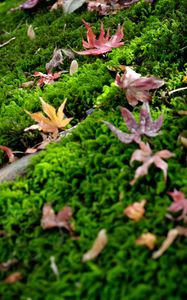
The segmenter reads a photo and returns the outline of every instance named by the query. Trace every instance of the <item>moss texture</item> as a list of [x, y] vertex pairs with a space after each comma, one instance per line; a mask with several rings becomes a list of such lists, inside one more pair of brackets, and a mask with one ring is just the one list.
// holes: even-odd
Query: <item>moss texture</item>
[[[38, 134], [23, 133], [23, 129], [32, 123], [23, 110], [38, 111], [40, 107], [39, 96], [43, 96], [45, 100], [57, 107], [67, 97], [66, 115], [75, 117], [73, 124], [81, 122], [75, 130], [58, 144], [52, 144], [34, 159], [27, 176], [10, 183], [3, 183], [0, 188], [0, 229], [6, 232], [6, 236], [0, 238], [1, 263], [15, 257], [19, 262], [9, 270], [0, 272], [0, 298], [7, 300], [18, 299], [49, 300], [76, 299], [101, 300], [185, 299], [187, 279], [186, 252], [187, 240], [179, 237], [160, 259], [153, 261], [150, 250], [135, 245], [135, 240], [144, 232], [150, 231], [158, 236], [158, 246], [162, 243], [167, 233], [175, 224], [165, 217], [167, 208], [171, 203], [171, 198], [166, 194], [175, 188], [182, 191], [187, 195], [187, 173], [185, 149], [178, 140], [178, 135], [186, 130], [187, 116], [178, 116], [177, 111], [186, 109], [186, 99], [183, 92], [176, 93], [169, 97], [166, 91], [185, 86], [182, 79], [186, 72], [184, 59], [186, 42], [185, 33], [185, 1], [159, 0], [151, 5], [141, 1], [130, 8], [110, 17], [100, 17], [93, 13], [88, 13], [85, 5], [73, 14], [65, 16], [59, 11], [52, 13], [42, 6], [32, 14], [18, 11], [12, 14], [8, 13], [8, 9], [19, 4], [19, 1], [5, 1], [0, 4], [0, 25], [2, 29], [0, 44], [16, 35], [16, 39], [1, 49], [0, 134], [0, 143], [11, 147], [15, 150], [23, 150], [29, 145], [37, 144]], [[161, 135], [151, 139], [145, 138], [155, 152], [166, 148], [175, 153], [175, 157], [168, 160], [168, 179], [165, 185], [162, 172], [152, 166], [147, 177], [141, 177], [133, 187], [128, 183], [133, 179], [138, 162], [131, 168], [129, 161], [133, 151], [138, 147], [134, 144], [124, 146], [101, 121], [107, 120], [122, 129], [126, 129], [118, 108], [119, 104], [129, 108], [123, 92], [113, 85], [115, 75], [106, 68], [119, 64], [131, 65], [143, 75], [155, 75], [165, 79], [166, 85], [154, 93], [151, 108], [153, 119], [157, 118], [161, 111], [164, 111], [164, 122]], [[95, 32], [99, 32], [101, 19], [105, 26], [115, 32], [118, 23], [123, 23], [125, 34], [125, 46], [114, 50], [103, 58], [77, 56], [79, 67], [78, 73], [73, 76], [63, 75], [58, 82], [42, 89], [36, 88], [24, 90], [20, 88], [21, 83], [31, 79], [35, 71], [45, 71], [45, 64], [50, 60], [54, 47], [69, 47], [78, 50], [82, 49], [81, 41], [85, 34], [85, 29], [81, 22], [82, 18], [91, 23]], [[56, 211], [66, 205], [72, 206], [74, 214], [73, 219], [78, 240], [72, 239], [66, 231], [56, 229], [45, 231], [39, 226], [43, 204], [51, 202]], [[102, 228], [106, 228], [109, 241], [105, 249], [94, 262], [81, 263], [82, 256], [90, 247], [98, 232]], [[137, 224], [123, 215], [123, 209], [129, 204], [147, 198], [145, 217]], [[4, 278], [13, 271], [20, 271], [24, 279], [9, 286], [3, 282]], [[37, 37], [32, 43], [26, 36], [27, 24], [32, 24], [35, 29]], [[50, 268], [50, 256], [54, 256], [60, 273], [58, 280]], [[92, 115], [83, 120], [86, 116], [86, 111], [93, 106], [97, 107]], [[66, 59], [63, 67], [68, 70], [70, 62]], [[140, 109], [138, 105], [134, 110], [137, 117]], [[38, 48], [42, 49], [36, 54]]]

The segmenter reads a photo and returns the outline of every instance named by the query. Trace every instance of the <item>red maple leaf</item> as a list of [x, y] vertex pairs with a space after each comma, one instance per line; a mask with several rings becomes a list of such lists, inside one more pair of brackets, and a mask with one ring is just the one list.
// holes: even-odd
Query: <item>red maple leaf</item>
[[187, 197], [186, 199], [184, 193], [175, 189], [174, 190], [173, 192], [168, 192], [168, 193], [173, 199], [174, 203], [169, 206], [168, 211], [171, 212], [177, 212], [182, 211], [181, 215], [175, 220], [182, 220], [182, 219], [186, 220], [187, 216]]
[[102, 22], [101, 25], [100, 34], [98, 39], [97, 41], [96, 36], [93, 32], [92, 29], [88, 23], [84, 20], [82, 20], [87, 30], [87, 43], [84, 39], [82, 42], [84, 48], [88, 49], [90, 49], [85, 51], [75, 52], [81, 55], [99, 55], [108, 52], [112, 50], [112, 48], [117, 48], [125, 44], [123, 43], [125, 42], [120, 42], [124, 35], [123, 33], [123, 29], [118, 23], [118, 28], [116, 33], [110, 38], [110, 32], [108, 28], [107, 32], [105, 37], [104, 26]]
[[133, 140], [137, 143], [141, 143], [141, 135], [145, 134], [146, 135], [150, 137], [153, 137], [157, 135], [159, 130], [162, 125], [163, 119], [163, 115], [160, 116], [156, 121], [152, 121], [150, 113], [148, 103], [146, 108], [144, 105], [143, 105], [140, 111], [140, 119], [139, 124], [136, 120], [133, 115], [129, 110], [124, 107], [120, 108], [124, 121], [125, 122], [127, 127], [131, 132], [131, 134], [125, 133], [117, 128], [112, 124], [106, 121], [103, 122], [110, 128], [112, 132], [114, 132], [120, 141], [127, 144], [132, 142]]
[[161, 169], [163, 171], [165, 182], [167, 177], [167, 172], [168, 164], [162, 159], [166, 159], [174, 156], [174, 154], [167, 150], [162, 150], [152, 155], [152, 151], [148, 143], [146, 143], [146, 144], [142, 142], [138, 145], [140, 145], [140, 149], [134, 151], [131, 157], [130, 164], [135, 160], [142, 162], [143, 162], [142, 166], [138, 167], [136, 170], [134, 179], [129, 184], [134, 185], [138, 178], [147, 174], [149, 169], [150, 165], [154, 163], [156, 167]]
[[62, 72], [57, 72], [53, 74], [50, 72], [47, 73], [49, 74], [45, 74], [41, 72], [35, 72], [34, 75], [34, 77], [40, 77], [39, 81], [37, 83], [38, 86], [41, 87], [45, 84], [50, 84], [52, 83], [60, 77]]
[[151, 100], [151, 96], [149, 94], [149, 90], [154, 89], [156, 89], [160, 87], [164, 84], [164, 81], [159, 78], [155, 77], [141, 77], [141, 74], [137, 73], [129, 67], [127, 67], [125, 72], [121, 77], [118, 73], [116, 76], [116, 80], [115, 81], [116, 85], [120, 87], [125, 90], [126, 93], [126, 97], [130, 105], [134, 106], [138, 104], [138, 101], [145, 102], [147, 102]]

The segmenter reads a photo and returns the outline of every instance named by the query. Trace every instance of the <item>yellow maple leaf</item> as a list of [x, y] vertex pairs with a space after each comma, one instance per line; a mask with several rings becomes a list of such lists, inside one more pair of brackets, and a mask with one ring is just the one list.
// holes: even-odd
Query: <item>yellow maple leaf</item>
[[73, 118], [66, 118], [64, 113], [64, 109], [66, 101], [66, 100], [62, 103], [56, 113], [56, 109], [51, 105], [47, 103], [40, 96], [40, 100], [42, 105], [43, 112], [47, 115], [46, 116], [41, 112], [31, 113], [27, 111], [26, 111], [30, 116], [30, 117], [38, 123], [37, 125], [33, 125], [25, 129], [25, 131], [36, 129], [38, 129], [44, 132], [45, 133], [50, 133], [57, 134], [60, 130], [64, 130], [67, 125], [69, 124], [72, 119]]

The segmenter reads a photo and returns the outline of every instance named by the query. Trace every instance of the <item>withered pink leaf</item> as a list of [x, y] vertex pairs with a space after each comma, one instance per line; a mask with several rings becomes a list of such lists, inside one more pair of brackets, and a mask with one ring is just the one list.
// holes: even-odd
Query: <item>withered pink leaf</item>
[[92, 29], [88, 23], [84, 20], [83, 21], [83, 22], [87, 30], [87, 42], [83, 40], [82, 43], [84, 48], [88, 49], [90, 50], [75, 52], [81, 55], [99, 55], [108, 52], [112, 50], [112, 48], [117, 48], [125, 44], [121, 41], [124, 35], [123, 32], [123, 27], [121, 27], [118, 23], [118, 28], [116, 33], [110, 38], [110, 32], [108, 28], [107, 32], [105, 37], [104, 26], [102, 22], [101, 25], [100, 34], [98, 39], [96, 39], [96, 35], [93, 33]]
[[11, 9], [10, 11], [14, 11], [13, 12], [20, 9], [23, 10], [29, 10], [35, 8], [35, 6], [37, 6], [40, 1], [41, 3], [41, 0], [28, 0], [22, 3], [22, 4], [17, 7]]
[[164, 80], [159, 79], [161, 78], [153, 77], [141, 77], [141, 74], [137, 73], [129, 67], [127, 67], [125, 72], [121, 77], [118, 73], [116, 76], [116, 80], [115, 81], [116, 85], [125, 90], [126, 96], [127, 99], [130, 105], [134, 106], [138, 104], [138, 101], [144, 102], [148, 102], [151, 100], [151, 96], [149, 94], [149, 90], [154, 89], [156, 89], [160, 87], [164, 84]]
[[146, 135], [150, 137], [154, 137], [154, 136], [158, 135], [158, 132], [162, 125], [163, 121], [163, 115], [160, 116], [156, 121], [152, 121], [151, 115], [150, 115], [148, 103], [147, 102], [146, 107], [143, 105], [140, 111], [140, 117], [139, 124], [136, 120], [133, 115], [127, 108], [123, 107], [120, 108], [122, 116], [127, 127], [131, 132], [131, 134], [124, 133], [124, 132], [120, 130], [110, 123], [105, 121], [104, 122], [116, 135], [121, 142], [126, 143], [130, 143], [134, 140], [137, 144], [141, 142], [141, 135]]
[[53, 74], [50, 72], [47, 73], [49, 74], [45, 74], [41, 72], [36, 72], [34, 73], [34, 77], [40, 77], [39, 81], [37, 83], [38, 86], [41, 87], [45, 84], [50, 84], [52, 83], [60, 77], [62, 72], [60, 71], [61, 72], [57, 72]]
[[174, 190], [173, 192], [168, 192], [168, 193], [172, 198], [174, 202], [174, 203], [169, 206], [168, 211], [171, 212], [175, 212], [173, 213], [180, 212], [181, 210], [181, 215], [175, 220], [186, 220], [187, 218], [187, 197], [186, 199], [184, 193], [175, 189]]
[[5, 152], [8, 157], [10, 163], [14, 162], [16, 159], [16, 158], [13, 153], [11, 149], [5, 146], [1, 145], [0, 146], [0, 150], [3, 150]]
[[99, 15], [107, 15], [117, 13], [117, 11], [122, 9], [130, 7], [132, 4], [138, 2], [139, 0], [122, 1], [116, 0], [96, 0], [94, 1], [88, 1], [88, 10], [91, 11], [95, 11], [99, 13]]
[[139, 221], [143, 216], [145, 212], [145, 211], [144, 207], [147, 201], [145, 199], [139, 202], [134, 202], [133, 204], [129, 205], [124, 209], [123, 213], [131, 219], [135, 221]]
[[178, 226], [177, 227], [170, 230], [169, 230], [168, 234], [166, 238], [159, 249], [153, 253], [152, 257], [154, 258], [152, 259], [156, 259], [158, 258], [166, 251], [176, 238], [179, 235], [187, 237], [187, 229], [186, 227]]
[[53, 54], [52, 59], [45, 65], [47, 66], [45, 66], [48, 73], [52, 72], [53, 68], [59, 67], [59, 66], [63, 64], [63, 56], [61, 50], [62, 49], [57, 49], [55, 48], [53, 52]]
[[163, 150], [156, 153], [152, 155], [152, 151], [148, 143], [146, 143], [140, 142], [140, 149], [134, 151], [131, 157], [130, 164], [135, 160], [139, 161], [143, 163], [142, 166], [138, 167], [136, 170], [134, 179], [129, 184], [134, 185], [138, 178], [147, 175], [150, 165], [154, 163], [156, 167], [161, 169], [163, 171], [165, 180], [166, 182], [168, 165], [162, 158], [167, 159], [174, 156], [174, 154], [167, 150]]
[[22, 276], [20, 272], [15, 272], [11, 274], [6, 277], [4, 281], [6, 283], [10, 283], [10, 284], [21, 280], [22, 278]]
[[51, 205], [52, 204], [45, 204], [43, 207], [43, 212], [41, 221], [41, 225], [43, 229], [48, 229], [56, 227], [63, 228], [65, 228], [71, 234], [73, 233], [73, 229], [70, 223], [70, 219], [71, 219], [73, 214], [72, 211], [71, 207], [65, 207], [62, 209], [56, 214], [55, 213]]

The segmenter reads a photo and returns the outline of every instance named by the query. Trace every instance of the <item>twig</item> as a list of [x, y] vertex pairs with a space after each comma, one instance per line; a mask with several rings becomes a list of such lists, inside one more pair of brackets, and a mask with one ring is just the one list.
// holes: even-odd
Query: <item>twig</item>
[[187, 89], [187, 87], [182, 87], [184, 88], [180, 88], [170, 91], [168, 94], [170, 95], [176, 92], [181, 91]]
[[0, 45], [0, 49], [1, 48], [10, 43], [11, 41], [16, 39], [16, 37], [12, 37], [11, 39], [4, 43]]

